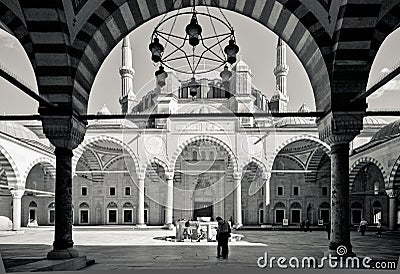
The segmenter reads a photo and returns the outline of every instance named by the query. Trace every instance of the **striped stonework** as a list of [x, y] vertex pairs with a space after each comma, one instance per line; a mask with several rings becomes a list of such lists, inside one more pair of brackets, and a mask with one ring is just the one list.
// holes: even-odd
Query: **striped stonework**
[[[98, 70], [105, 59], [114, 46], [130, 32], [145, 22], [167, 11], [175, 10], [181, 6], [189, 6], [192, 1], [176, 1], [134, 0], [129, 2], [114, 0], [106, 0], [91, 15], [78, 33], [73, 44], [74, 48], [81, 53], [80, 61], [76, 69], [76, 75], [74, 85], [74, 95], [81, 106], [87, 104], [87, 98]], [[329, 107], [329, 93], [330, 89], [328, 71], [321, 52], [311, 32], [307, 30], [307, 26], [316, 31], [319, 37], [328, 38], [323, 34], [323, 28], [309, 10], [297, 0], [283, 1], [284, 5], [277, 1], [253, 0], [248, 1], [224, 0], [216, 1], [204, 1], [208, 4], [237, 12], [255, 20], [281, 36], [294, 51], [302, 62], [310, 77], [317, 103], [317, 110], [322, 110]]]
[[320, 169], [320, 165], [324, 157], [328, 157], [327, 156], [329, 152], [328, 152], [321, 147], [320, 148], [315, 150], [310, 157], [307, 164], [306, 169], [306, 170], [313, 171], [312, 173], [306, 173], [305, 175], [305, 179], [306, 183], [315, 183], [317, 179], [317, 169], [318, 171]]
[[20, 177], [20, 174], [16, 164], [12, 158], [9, 154], [4, 148], [0, 146], [0, 166], [2, 167], [3, 171], [4, 174], [7, 180], [8, 186], [14, 187], [16, 189], [22, 189]]
[[23, 183], [25, 184], [26, 182], [26, 180], [30, 172], [35, 166], [39, 164], [43, 166], [44, 170], [45, 170], [50, 173], [51, 178], [56, 178], [55, 160], [47, 157], [41, 157], [32, 161], [26, 169], [21, 178]]
[[349, 171], [349, 177], [350, 191], [351, 191], [355, 180], [357, 175], [364, 166], [371, 163], [378, 167], [382, 174], [384, 180], [385, 186], [387, 190], [389, 185], [388, 177], [386, 174], [385, 168], [383, 166], [379, 161], [371, 157], [362, 157], [352, 164]]
[[391, 189], [400, 190], [400, 156], [396, 161], [391, 171], [389, 178], [389, 183], [386, 189]]
[[132, 159], [134, 163], [135, 167], [135, 170], [139, 170], [140, 163], [137, 157], [133, 151], [130, 147], [120, 140], [110, 136], [100, 135], [102, 136], [97, 136], [86, 140], [81, 143], [73, 152], [74, 152], [74, 156], [72, 160], [72, 171], [75, 172], [77, 164], [82, 155], [83, 155], [84, 151], [90, 148], [90, 145], [100, 143], [106, 141], [114, 143], [120, 146], [122, 150], [127, 152]]

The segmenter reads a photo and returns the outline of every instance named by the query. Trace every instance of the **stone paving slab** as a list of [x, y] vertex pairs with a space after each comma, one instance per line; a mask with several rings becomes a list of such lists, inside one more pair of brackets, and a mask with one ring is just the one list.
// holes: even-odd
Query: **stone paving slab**
[[[283, 256], [287, 257], [294, 256], [301, 258], [305, 256], [313, 256], [317, 258], [322, 258], [323, 254], [327, 249], [328, 242], [325, 231], [314, 231], [310, 233], [291, 231], [241, 231], [245, 241], [230, 244], [229, 260], [216, 259], [216, 243], [201, 244], [197, 243], [177, 243], [154, 240], [153, 237], [165, 236], [174, 232], [165, 230], [137, 231], [122, 229], [122, 231], [115, 229], [111, 231], [106, 229], [99, 229], [92, 231], [88, 228], [74, 231], [75, 246], [79, 251], [81, 256], [85, 256], [97, 260], [95, 264], [84, 269], [90, 271], [149, 269], [234, 269], [238, 268], [245, 269], [257, 269], [257, 259], [266, 252], [271, 256]], [[53, 240], [53, 229], [49, 228], [39, 229], [32, 230], [28, 229], [23, 234], [0, 238], [0, 252], [4, 258], [23, 257], [45, 257], [47, 252], [51, 250], [51, 244]], [[352, 242], [355, 253], [359, 256], [370, 256], [374, 258], [397, 259], [400, 253], [400, 234], [388, 235], [384, 234], [383, 238], [379, 238], [372, 232], [362, 236], [356, 232], [352, 232]]]

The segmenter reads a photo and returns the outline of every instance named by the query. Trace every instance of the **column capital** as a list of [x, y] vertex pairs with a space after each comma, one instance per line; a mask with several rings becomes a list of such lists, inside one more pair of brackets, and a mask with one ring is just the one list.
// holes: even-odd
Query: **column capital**
[[43, 131], [51, 143], [56, 147], [66, 148], [72, 150], [76, 148], [83, 141], [86, 131], [87, 122], [79, 120], [78, 118], [72, 115], [42, 115], [41, 118], [43, 127]]
[[395, 198], [399, 196], [400, 192], [400, 190], [396, 189], [387, 189], [386, 192], [390, 199], [391, 198]]
[[18, 199], [22, 198], [22, 197], [24, 194], [25, 190], [18, 189], [16, 190], [12, 189], [14, 190], [10, 190], [11, 193], [13, 198], [17, 198]]
[[363, 127], [363, 119], [365, 112], [358, 111], [360, 112], [332, 112], [328, 114], [317, 122], [319, 132], [319, 136], [321, 140], [331, 145], [343, 143], [349, 143], [359, 134]]
[[146, 172], [144, 171], [141, 171], [137, 172], [137, 178], [140, 180], [144, 180], [146, 176]]
[[172, 171], [166, 171], [165, 174], [167, 180], [173, 180], [174, 176], [174, 172]]
[[241, 180], [242, 176], [242, 173], [240, 172], [234, 172], [233, 175], [234, 180]]

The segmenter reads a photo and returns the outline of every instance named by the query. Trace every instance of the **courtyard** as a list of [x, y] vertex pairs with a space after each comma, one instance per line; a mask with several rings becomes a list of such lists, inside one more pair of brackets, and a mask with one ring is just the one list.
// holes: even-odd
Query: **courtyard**
[[[228, 260], [216, 259], [216, 242], [191, 243], [187, 242], [176, 243], [155, 239], [162, 236], [174, 235], [173, 231], [163, 230], [158, 228], [138, 230], [134, 230], [130, 227], [116, 226], [97, 226], [95, 227], [74, 227], [74, 242], [81, 255], [95, 260], [95, 264], [81, 270], [86, 271], [128, 271], [136, 269], [232, 269], [245, 268], [258, 269], [257, 259], [268, 252], [269, 257], [273, 256], [278, 257], [283, 256], [287, 258], [292, 257], [302, 258], [308, 256], [321, 258], [327, 249], [327, 235], [325, 231], [302, 232], [298, 231], [271, 231], [243, 230], [238, 232], [244, 236], [242, 241], [230, 243], [230, 254]], [[0, 250], [7, 272], [12, 271], [16, 261], [44, 259], [51, 248], [54, 231], [52, 227], [41, 227], [37, 228], [25, 228], [17, 234], [0, 234]], [[381, 239], [373, 231], [368, 231], [364, 237], [354, 231], [351, 234], [354, 253], [359, 257], [371, 257], [373, 261], [397, 261], [400, 253], [400, 233], [386, 232]]]

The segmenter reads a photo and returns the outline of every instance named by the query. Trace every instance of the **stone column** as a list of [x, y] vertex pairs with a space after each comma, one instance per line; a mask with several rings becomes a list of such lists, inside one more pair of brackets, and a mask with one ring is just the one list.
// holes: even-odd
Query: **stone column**
[[389, 197], [389, 220], [388, 229], [394, 231], [392, 230], [397, 230], [397, 221], [398, 223], [397, 217], [398, 219], [397, 215], [398, 207], [397, 198], [399, 194], [399, 191], [396, 191], [392, 189], [388, 190], [386, 190], [387, 194]]
[[12, 222], [13, 222], [12, 226], [12, 230], [19, 230], [21, 227], [21, 208], [22, 210], [21, 203], [21, 199], [25, 191], [23, 190], [11, 190], [13, 205], [13, 209]]
[[173, 181], [174, 173], [172, 172], [165, 172], [166, 176], [167, 184], [167, 194], [166, 213], [165, 228], [170, 229], [172, 229], [173, 225], [173, 188], [174, 190]]
[[350, 239], [350, 210], [349, 170], [349, 144], [359, 132], [362, 127], [363, 114], [353, 113], [331, 113], [318, 122], [319, 131], [321, 139], [330, 145], [331, 163], [331, 237], [328, 250], [324, 256], [338, 256], [337, 250], [340, 245], [346, 247], [347, 251], [343, 256], [354, 256]]
[[145, 172], [141, 172], [143, 173], [138, 174], [138, 198], [137, 217], [137, 226], [145, 226], [144, 213], [145, 207], [144, 209], [145, 201], [145, 195], [144, 191], [145, 185]]
[[241, 190], [241, 186], [242, 174], [237, 172], [238, 173], [234, 173], [234, 188], [235, 188], [234, 193], [234, 197], [235, 217], [235, 225], [234, 225], [236, 229], [240, 228], [242, 225], [242, 203]]
[[50, 142], [55, 146], [56, 164], [55, 201], [55, 236], [53, 244], [53, 249], [47, 255], [47, 259], [66, 259], [78, 257], [79, 255], [78, 251], [73, 248], [72, 229], [72, 165], [73, 149], [77, 147], [83, 140], [86, 129], [86, 123], [83, 122], [72, 116], [46, 116], [42, 115], [43, 130]]

